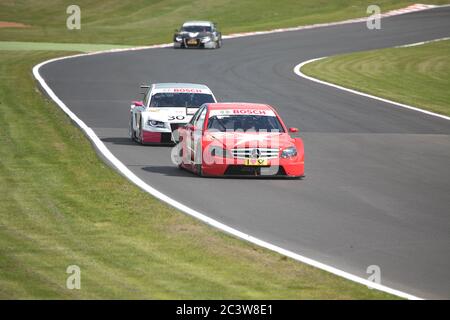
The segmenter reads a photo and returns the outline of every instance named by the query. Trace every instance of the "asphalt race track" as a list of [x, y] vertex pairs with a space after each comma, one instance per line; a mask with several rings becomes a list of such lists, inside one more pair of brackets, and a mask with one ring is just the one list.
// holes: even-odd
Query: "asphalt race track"
[[[41, 67], [41, 73], [48, 84], [73, 112], [92, 128], [114, 154], [135, 173], [153, 187], [186, 205], [232, 227], [292, 251], [365, 278], [369, 276], [366, 272], [368, 265], [378, 265], [381, 269], [382, 284], [424, 298], [450, 298], [450, 141], [450, 121], [345, 92], [300, 78], [293, 71], [293, 66], [308, 59], [355, 51], [389, 47], [450, 36], [450, 7], [382, 19], [381, 30], [368, 30], [365, 23], [361, 23], [225, 40], [221, 50], [177, 50], [166, 48], [95, 55], [54, 62]], [[128, 139], [129, 104], [139, 97], [139, 83], [195, 82], [208, 84], [220, 101], [264, 102], [276, 106], [287, 125], [299, 128], [306, 147], [306, 179], [300, 180], [201, 178], [177, 169], [170, 161], [170, 147], [139, 146]]]

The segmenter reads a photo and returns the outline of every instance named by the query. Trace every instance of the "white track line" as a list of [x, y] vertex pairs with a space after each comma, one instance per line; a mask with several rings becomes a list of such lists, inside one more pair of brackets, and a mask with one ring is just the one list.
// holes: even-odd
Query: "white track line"
[[[293, 70], [295, 74], [303, 78], [325, 85], [341, 90], [354, 94], [362, 96], [396, 106], [415, 111], [427, 114], [432, 116], [441, 118], [446, 120], [450, 120], [450, 117], [422, 109], [412, 106], [376, 96], [362, 92], [357, 90], [351, 89], [312, 77], [305, 74], [301, 71], [301, 68], [306, 65], [313, 62], [327, 58], [328, 57], [321, 57], [312, 59], [302, 62], [295, 66]], [[408, 47], [414, 45], [419, 45], [437, 41], [446, 40], [450, 38], [443, 38], [412, 44], [400, 46], [403, 47]]]
[[404, 48], [418, 46], [434, 42], [437, 42], [446, 40], [450, 40], [450, 37], [444, 37], [446, 38], [442, 38], [426, 41], [425, 41], [414, 43], [403, 45], [397, 46], [393, 48]]
[[[202, 221], [207, 224], [241, 239], [301, 262], [328, 272], [357, 283], [403, 298], [413, 300], [421, 300], [421, 298], [371, 281], [293, 252], [242, 232], [207, 216], [173, 199], [147, 184], [126, 167], [122, 162], [113, 155], [91, 128], [75, 115], [53, 91], [47, 84], [39, 72], [40, 68], [47, 64], [58, 61], [90, 55], [158, 48], [170, 47], [173, 44], [165, 44], [142, 47], [109, 50], [76, 55], [52, 59], [40, 63], [33, 68], [33, 74], [43, 89], [49, 96], [81, 129], [105, 158], [121, 173], [136, 185], [148, 193], [162, 201], [185, 213]], [[361, 18], [340, 22], [292, 28], [278, 29], [268, 31], [237, 34], [226, 36], [226, 38], [235, 38], [239, 37], [299, 30], [344, 24], [361, 22], [366, 20], [366, 18]], [[414, 5], [405, 9], [395, 10], [382, 15], [384, 17], [426, 10], [438, 7], [437, 6], [419, 5]]]

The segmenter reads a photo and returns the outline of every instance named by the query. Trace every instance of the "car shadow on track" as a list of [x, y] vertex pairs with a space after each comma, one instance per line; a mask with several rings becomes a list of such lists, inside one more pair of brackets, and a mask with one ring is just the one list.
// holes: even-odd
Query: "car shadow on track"
[[180, 169], [175, 166], [148, 166], [141, 169], [148, 172], [161, 174], [167, 176], [177, 177], [196, 178], [204, 179], [229, 180], [290, 180], [303, 180], [303, 177], [301, 178], [296, 177], [292, 178], [288, 177], [272, 176], [257, 176], [259, 177], [251, 176], [211, 176], [201, 177], [191, 172], [184, 169]]
[[175, 145], [172, 143], [158, 143], [150, 144], [152, 143], [141, 144], [137, 142], [132, 140], [128, 137], [109, 137], [107, 138], [101, 138], [101, 141], [108, 143], [111, 143], [117, 145], [131, 145], [143, 147], [170, 147]]
[[139, 144], [134, 141], [133, 141], [128, 137], [110, 137], [106, 138], [101, 138], [102, 143], [103, 142], [110, 143], [117, 145], [137, 145]]
[[162, 165], [164, 166], [150, 166], [144, 167], [141, 169], [147, 172], [148, 172], [161, 174], [167, 176], [178, 177], [199, 178], [201, 178], [200, 177], [188, 171], [177, 168], [179, 167], [173, 166], [166, 166]]

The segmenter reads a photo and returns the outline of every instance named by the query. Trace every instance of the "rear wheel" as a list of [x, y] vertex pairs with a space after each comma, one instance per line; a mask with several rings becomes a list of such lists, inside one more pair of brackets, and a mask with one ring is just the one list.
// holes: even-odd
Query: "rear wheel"
[[197, 146], [197, 150], [194, 157], [196, 171], [199, 176], [203, 176], [202, 164], [203, 162], [201, 150], [202, 150], [201, 146]]

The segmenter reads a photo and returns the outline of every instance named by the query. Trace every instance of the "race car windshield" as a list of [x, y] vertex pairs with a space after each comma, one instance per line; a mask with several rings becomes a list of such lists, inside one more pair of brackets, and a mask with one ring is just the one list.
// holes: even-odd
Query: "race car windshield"
[[186, 27], [182, 27], [181, 31], [188, 32], [211, 32], [211, 27], [209, 26], [184, 26]]
[[211, 94], [195, 93], [157, 93], [152, 96], [149, 107], [155, 107], [159, 108], [166, 107], [199, 107], [205, 103], [211, 103], [215, 102]]
[[285, 132], [280, 122], [277, 117], [273, 116], [249, 115], [216, 115], [209, 118], [208, 123], [208, 129], [222, 132], [239, 131], [262, 132]]

